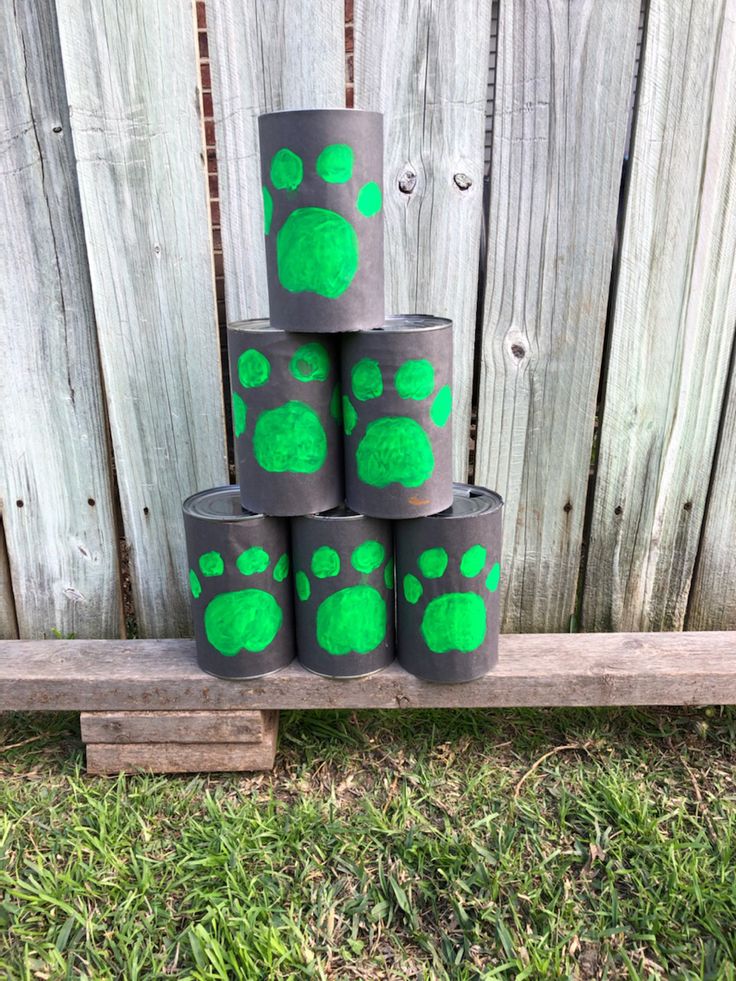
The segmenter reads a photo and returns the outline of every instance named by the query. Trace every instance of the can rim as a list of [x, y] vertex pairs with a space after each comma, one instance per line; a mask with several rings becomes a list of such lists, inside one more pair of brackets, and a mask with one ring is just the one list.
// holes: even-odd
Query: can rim
[[220, 515], [203, 513], [195, 508], [199, 500], [218, 495], [224, 495], [236, 497], [240, 501], [240, 489], [238, 484], [229, 484], [203, 490], [195, 493], [186, 498], [182, 504], [183, 514], [203, 521], [224, 522], [237, 522], [265, 518], [266, 514], [248, 511], [241, 506], [241, 513], [237, 514]]

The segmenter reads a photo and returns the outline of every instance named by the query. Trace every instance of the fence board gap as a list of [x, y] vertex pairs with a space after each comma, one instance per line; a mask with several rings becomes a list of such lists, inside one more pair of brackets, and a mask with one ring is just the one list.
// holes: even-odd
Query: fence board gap
[[567, 630], [574, 614], [596, 399], [602, 353], [615, 227], [640, 12], [639, 0], [540, 4], [532, 0], [500, 5], [496, 64], [487, 257], [475, 479], [498, 490], [506, 499], [503, 628], [508, 631]]
[[225, 447], [211, 245], [206, 190], [206, 162], [199, 102], [194, 19], [191, 5], [174, 0], [122, 5], [112, 1], [56, 0], [100, 347], [138, 626], [141, 636], [186, 634], [190, 629], [181, 502], [188, 493], [228, 481]]
[[[24, 637], [49, 637], [53, 630], [82, 637], [118, 637], [122, 631], [121, 600], [111, 484], [94, 317], [55, 11], [51, 0], [30, 4], [0, 5], [0, 52], [2, 56], [0, 223], [9, 238], [0, 258], [0, 319], [5, 326], [2, 374], [0, 380], [0, 498], [19, 634]], [[10, 607], [6, 596], [0, 615], [0, 632], [10, 629]]]
[[355, 107], [385, 112], [384, 212], [386, 232], [387, 311], [394, 313], [426, 313], [447, 316], [454, 320], [454, 404], [453, 408], [454, 472], [456, 479], [467, 480], [484, 173], [484, 132], [492, 0], [445, 0], [431, 5], [419, 0], [396, 4], [356, 0], [355, 5]]
[[17, 624], [10, 572], [3, 525], [0, 519], [0, 640], [7, 640], [17, 638]]
[[583, 628], [617, 630], [682, 630], [704, 512], [736, 318], [736, 292], [734, 288], [736, 153], [736, 64], [733, 60], [736, 8], [734, 0], [704, 5], [696, 2], [676, 5], [653, 0], [649, 8], [617, 286], [583, 604]]

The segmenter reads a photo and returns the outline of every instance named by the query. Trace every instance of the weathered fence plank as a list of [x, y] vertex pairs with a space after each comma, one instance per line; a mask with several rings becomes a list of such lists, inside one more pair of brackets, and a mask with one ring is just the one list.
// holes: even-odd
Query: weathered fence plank
[[736, 321], [736, 63], [735, 59], [736, 1], [676, 3], [653, 0], [650, 5], [615, 304], [583, 607], [584, 628], [617, 630], [680, 629], [684, 623], [691, 576], [697, 552]]
[[12, 587], [4, 533], [2, 522], [0, 520], [0, 641], [17, 638], [17, 625]]
[[488, 240], [475, 480], [499, 491], [506, 498], [503, 626], [506, 631], [566, 630], [574, 610], [596, 398], [603, 343], [608, 289], [639, 15], [638, 0], [540, 4], [533, 0], [501, 4], [496, 68]]
[[394, 3], [389, 0], [355, 0], [355, 106], [385, 112], [385, 155], [386, 299], [389, 312], [414, 312], [448, 316], [454, 321], [453, 466], [456, 479], [467, 480], [483, 192], [485, 108], [488, 78], [488, 52], [491, 24], [491, 0], [440, 0], [436, 4], [420, 0]]
[[207, 9], [209, 44], [215, 120], [226, 306], [228, 321], [268, 316], [257, 118], [260, 113], [282, 109], [343, 107], [345, 99], [344, 42], [344, 9], [342, 0], [212, 0]]
[[[708, 630], [718, 625], [718, 629], [736, 629], [736, 374], [732, 370], [729, 395], [726, 404], [718, 455], [716, 460], [692, 587], [688, 605], [687, 623], [688, 629]], [[736, 208], [736, 201], [729, 207]]]
[[[55, 13], [52, 0], [40, 0], [37, 4], [0, 4], [0, 224], [6, 240], [0, 252], [0, 320], [4, 328], [0, 390], [0, 504], [12, 570], [17, 627], [24, 637], [49, 636], [53, 629], [86, 637], [120, 635], [122, 618], [115, 524], [94, 318], [71, 143]], [[0, 555], [0, 633], [15, 632], [4, 549]]]
[[227, 482], [219, 352], [192, 4], [184, 0], [120, 3], [112, 1], [57, 0], [63, 57], [102, 360], [139, 632], [143, 635], [179, 635], [191, 629], [185, 585], [185, 550], [180, 508], [182, 498], [197, 489]]

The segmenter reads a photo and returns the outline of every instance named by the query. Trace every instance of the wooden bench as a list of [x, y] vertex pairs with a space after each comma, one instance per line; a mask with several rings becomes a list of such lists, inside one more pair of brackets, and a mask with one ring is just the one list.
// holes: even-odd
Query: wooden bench
[[0, 643], [0, 711], [80, 711], [89, 772], [104, 773], [145, 769], [161, 772], [270, 769], [274, 763], [279, 709], [362, 708], [495, 707], [736, 704], [736, 632], [687, 632], [683, 633], [502, 635], [498, 667], [491, 674], [471, 683], [450, 686], [421, 682], [396, 665], [365, 679], [331, 680], [310, 674], [296, 663], [266, 678], [235, 682], [216, 679], [198, 670], [193, 642], [185, 640], [138, 640], [10, 641]]

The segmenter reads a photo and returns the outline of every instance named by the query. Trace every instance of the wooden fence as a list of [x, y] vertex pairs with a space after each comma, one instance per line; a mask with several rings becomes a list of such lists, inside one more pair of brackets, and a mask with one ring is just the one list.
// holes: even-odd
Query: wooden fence
[[[648, 0], [629, 157], [624, 168], [641, 0], [354, 0], [354, 105], [386, 113], [387, 309], [452, 316], [456, 341], [455, 473], [499, 490], [505, 498], [504, 622], [506, 631], [628, 630], [736, 627], [736, 0]], [[191, 0], [39, 0], [0, 6], [0, 204], [5, 242], [0, 260], [0, 317], [4, 328], [0, 377], [0, 637], [111, 637], [123, 635], [130, 606], [140, 636], [181, 636], [190, 632], [180, 502], [189, 492], [229, 481], [220, 335], [218, 331], [195, 19]], [[267, 315], [255, 118], [264, 110], [345, 104], [344, 0], [206, 0], [216, 135], [227, 314], [230, 319]], [[485, 118], [492, 19], [495, 39], [492, 127]], [[486, 132], [490, 133], [490, 175], [484, 166]]]

